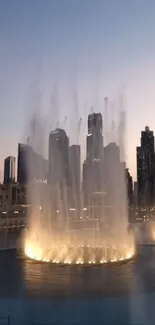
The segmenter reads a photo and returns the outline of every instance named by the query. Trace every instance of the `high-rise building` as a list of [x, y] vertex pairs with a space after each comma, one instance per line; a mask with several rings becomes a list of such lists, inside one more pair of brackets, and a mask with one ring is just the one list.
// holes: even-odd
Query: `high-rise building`
[[87, 144], [87, 160], [92, 161], [98, 159], [100, 159], [101, 161], [103, 150], [103, 137], [102, 133], [103, 129], [102, 122], [102, 117], [101, 113], [93, 113], [88, 115], [88, 125]]
[[15, 181], [15, 157], [10, 156], [8, 157], [4, 160], [4, 184], [14, 183]]
[[138, 201], [139, 205], [144, 206], [150, 206], [154, 203], [154, 199], [155, 171], [155, 161], [154, 142], [154, 138], [153, 131], [150, 131], [149, 127], [147, 126], [144, 131], [141, 132], [141, 146], [137, 148], [137, 177], [138, 197]]
[[49, 178], [48, 180], [50, 184], [51, 184], [54, 191], [56, 205], [62, 203], [63, 206], [66, 205], [67, 195], [67, 188], [69, 188], [69, 139], [66, 133], [63, 129], [58, 128], [56, 129], [50, 133], [49, 138]]
[[120, 160], [120, 148], [116, 143], [112, 142], [107, 145], [104, 149], [104, 187], [106, 194], [106, 201], [107, 205], [111, 208], [108, 211], [108, 218], [107, 222], [112, 224], [117, 223], [118, 218], [119, 218], [127, 213], [127, 186], [125, 170], [126, 168], [126, 164]]
[[89, 115], [88, 116], [88, 133], [86, 139], [86, 159], [83, 165], [83, 188], [85, 205], [90, 205], [91, 203], [91, 198], [93, 193], [96, 192], [100, 192], [102, 189], [102, 174], [101, 172], [103, 160], [103, 137], [102, 133], [103, 129], [102, 122], [102, 117], [101, 113], [93, 113]]
[[17, 182], [20, 184], [26, 184], [31, 177], [30, 172], [31, 174], [30, 166], [30, 162], [32, 159], [33, 151], [30, 145], [26, 144], [19, 143], [18, 146], [18, 158], [17, 175]]
[[127, 186], [128, 202], [129, 206], [131, 206], [133, 202], [133, 182], [132, 177], [130, 173], [128, 168], [126, 168], [126, 176]]
[[35, 180], [42, 182], [47, 181], [48, 175], [48, 160], [47, 160], [41, 155], [33, 151], [32, 158], [31, 174], [33, 179], [37, 179]]
[[48, 161], [43, 157], [39, 154], [35, 152], [31, 146], [32, 145], [27, 144], [23, 144], [19, 143], [18, 146], [18, 158], [17, 175], [17, 179], [18, 183], [22, 184], [26, 184], [31, 180], [43, 181], [47, 179], [48, 169]]
[[120, 148], [113, 142], [114, 143], [109, 143], [104, 149], [104, 188], [107, 193], [112, 197], [115, 196], [116, 188], [116, 183], [118, 187], [119, 182], [120, 172], [120, 168], [126, 169], [125, 168], [124, 164], [120, 162]]
[[80, 145], [73, 145], [69, 147], [69, 187], [71, 188], [72, 192], [72, 203], [73, 207], [79, 207], [80, 201], [81, 180], [81, 160]]
[[147, 149], [151, 152], [150, 153], [154, 154], [154, 138], [153, 131], [150, 131], [149, 127], [147, 125], [145, 128], [145, 131], [142, 131], [141, 134], [141, 147], [142, 147], [145, 148], [143, 147], [149, 148]]
[[137, 208], [138, 202], [138, 195], [137, 182], [134, 182], [133, 187], [133, 196], [134, 206], [136, 206]]

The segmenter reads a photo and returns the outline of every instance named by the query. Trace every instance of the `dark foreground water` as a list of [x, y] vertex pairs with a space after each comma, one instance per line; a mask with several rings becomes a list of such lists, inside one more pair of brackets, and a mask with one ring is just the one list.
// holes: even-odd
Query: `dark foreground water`
[[[18, 250], [5, 250], [0, 252], [0, 325], [10, 324], [11, 325], [28, 325], [32, 324], [41, 325], [51, 324], [56, 325], [92, 325], [105, 324], [109, 325], [120, 324], [124, 325], [131, 324], [137, 325], [144, 324], [155, 324], [155, 246], [142, 246], [137, 249], [137, 255], [133, 261], [119, 265], [82, 267], [78, 266], [60, 266], [40, 263], [26, 259], [20, 254]], [[0, 249], [16, 247], [19, 242], [20, 233], [10, 232], [12, 233], [0, 232]]]
[[60, 324], [65, 325], [96, 324], [155, 324], [155, 247], [151, 246], [144, 246], [138, 249], [135, 260], [119, 265], [83, 267], [75, 266], [59, 266], [48, 264], [44, 264], [26, 259], [15, 250], [1, 251], [0, 254], [0, 324], [19, 324]]

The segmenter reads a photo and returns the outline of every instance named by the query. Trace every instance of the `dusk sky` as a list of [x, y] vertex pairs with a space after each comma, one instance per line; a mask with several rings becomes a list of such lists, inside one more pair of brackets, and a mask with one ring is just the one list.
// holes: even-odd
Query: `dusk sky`
[[[22, 140], [25, 133], [26, 119], [35, 106], [40, 105], [44, 114], [50, 110], [50, 106], [57, 88], [57, 103], [55, 111], [52, 107], [51, 120], [55, 121], [59, 117], [61, 121], [66, 116], [75, 116], [76, 109], [74, 94], [76, 89], [78, 105], [78, 115], [85, 120], [92, 104], [95, 111], [103, 110], [104, 100], [106, 96], [113, 102], [115, 107], [122, 90], [125, 98], [125, 106], [127, 113], [127, 164], [135, 180], [136, 177], [136, 147], [140, 141], [140, 132], [147, 124], [155, 132], [155, 0], [0, 0], [0, 158], [1, 162], [7, 155], [17, 155], [17, 143]], [[38, 95], [34, 94], [34, 88], [39, 89]]]

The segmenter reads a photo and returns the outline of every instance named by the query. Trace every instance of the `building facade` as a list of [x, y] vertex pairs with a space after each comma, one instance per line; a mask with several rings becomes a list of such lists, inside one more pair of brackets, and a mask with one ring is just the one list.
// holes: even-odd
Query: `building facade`
[[154, 142], [154, 138], [153, 131], [150, 131], [149, 127], [147, 126], [144, 131], [141, 132], [141, 144], [137, 149], [137, 178], [138, 200], [138, 204], [141, 206], [152, 206], [154, 203], [154, 198], [155, 190], [154, 192], [155, 180], [155, 161]]
[[103, 134], [102, 117], [101, 113], [93, 113], [88, 115], [88, 132], [86, 138], [86, 159], [83, 164], [83, 182], [84, 204], [87, 205], [91, 205], [91, 201], [92, 193], [102, 191], [103, 183], [102, 177], [103, 157]]
[[130, 207], [133, 203], [134, 198], [133, 195], [133, 182], [132, 177], [129, 171], [129, 169], [126, 169], [126, 174], [127, 188], [128, 204]]
[[71, 206], [79, 209], [80, 208], [80, 204], [81, 186], [81, 154], [80, 145], [73, 145], [69, 147], [69, 186], [72, 191]]
[[4, 160], [4, 184], [14, 183], [15, 181], [15, 161], [16, 161], [15, 157], [10, 156], [8, 157]]
[[32, 155], [32, 149], [30, 145], [26, 144], [19, 143], [18, 146], [18, 155], [17, 172], [17, 182], [20, 184], [27, 184], [29, 179], [31, 170], [30, 169], [30, 162]]
[[53, 204], [55, 209], [62, 207], [62, 210], [64, 210], [64, 207], [68, 206], [68, 201], [69, 193], [68, 195], [69, 189], [69, 153], [69, 139], [66, 133], [63, 129], [58, 128], [56, 129], [50, 133], [49, 138], [49, 168], [48, 181], [52, 188]]

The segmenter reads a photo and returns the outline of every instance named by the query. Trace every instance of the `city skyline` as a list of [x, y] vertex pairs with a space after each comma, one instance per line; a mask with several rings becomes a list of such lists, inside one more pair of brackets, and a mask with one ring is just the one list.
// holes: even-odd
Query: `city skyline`
[[[90, 111], [92, 104], [95, 111], [100, 111], [105, 95], [116, 102], [122, 90], [125, 94], [127, 114], [127, 163], [132, 175], [136, 179], [136, 156], [135, 147], [139, 145], [139, 135], [142, 129], [148, 124], [153, 131], [155, 129], [154, 118], [155, 96], [154, 92], [155, 86], [155, 47], [153, 43], [155, 23], [154, 21], [155, 7], [154, 1], [132, 1], [128, 3], [121, 0], [116, 1], [75, 1], [73, 6], [72, 1], [46, 1], [46, 5], [43, 1], [28, 1], [20, 7], [20, 1], [16, 0], [14, 2], [2, 0], [0, 4], [0, 43], [1, 47], [0, 60], [1, 75], [0, 80], [0, 102], [1, 122], [0, 126], [1, 134], [0, 139], [1, 151], [0, 158], [2, 162], [7, 155], [16, 156], [18, 142], [22, 142], [25, 134], [26, 125], [31, 112], [37, 104], [38, 99], [42, 96], [42, 105], [44, 113], [50, 109], [51, 99], [55, 83], [57, 85], [59, 94], [58, 98], [59, 106], [63, 116], [73, 116], [75, 111], [75, 102], [74, 93], [76, 88], [79, 105], [79, 116], [85, 117]], [[1, 179], [2, 181], [3, 169], [1, 165]], [[38, 95], [35, 94], [38, 87]], [[82, 110], [86, 111], [85, 115]]]
[[[27, 182], [27, 172], [32, 175], [35, 171], [36, 175], [40, 173], [42, 174], [42, 180], [48, 177], [48, 171], [52, 170], [53, 178], [58, 163], [53, 161], [51, 166], [50, 159], [56, 157], [57, 155], [57, 145], [54, 141], [60, 141], [60, 147], [65, 156], [67, 169], [73, 168], [72, 163], [69, 168], [69, 161], [75, 160], [75, 156], [80, 158], [79, 163], [79, 167], [81, 170], [81, 181], [83, 180], [86, 166], [91, 161], [97, 164], [104, 158], [106, 151], [114, 144], [119, 151], [120, 161], [123, 163], [129, 177], [133, 182], [133, 192], [134, 190], [134, 183], [139, 181], [140, 174], [144, 164], [146, 168], [150, 168], [149, 165], [150, 153], [145, 150], [151, 150], [152, 160], [152, 168], [154, 168], [154, 154], [155, 150], [154, 145], [154, 131], [147, 126], [141, 131], [140, 146], [135, 147], [136, 155], [136, 166], [137, 172], [136, 179], [134, 179], [125, 158], [121, 159], [121, 152], [125, 145], [125, 143], [117, 143], [117, 137], [109, 137], [109, 141], [105, 143], [103, 132], [103, 117], [101, 113], [94, 113], [89, 114], [87, 118], [87, 132], [84, 136], [83, 142], [86, 142], [85, 147], [84, 157], [81, 157], [81, 143], [72, 143], [70, 138], [66, 130], [58, 127], [50, 131], [47, 140], [49, 148], [47, 156], [41, 154], [33, 148], [33, 138], [31, 144], [31, 137], [28, 137], [26, 143], [18, 143], [18, 149], [17, 158], [9, 156], [4, 159], [4, 163], [3, 180], [4, 184], [10, 182], [9, 179], [5, 181], [6, 177], [10, 177], [11, 182], [23, 183]], [[154, 169], [152, 169], [151, 175], [151, 181], [154, 181]], [[31, 161], [31, 171], [27, 171], [30, 167], [26, 164]], [[39, 161], [38, 170], [35, 170], [37, 161]], [[72, 174], [76, 174], [75, 167], [71, 172]], [[13, 166], [10, 165], [10, 159], [13, 159]], [[54, 146], [51, 153], [52, 141]], [[66, 174], [66, 170], [63, 175], [68, 175], [69, 171]], [[71, 151], [75, 152], [72, 157]], [[76, 153], [75, 149], [79, 151], [79, 153]], [[26, 162], [24, 157], [28, 157]], [[6, 163], [8, 160], [8, 165], [6, 168]], [[103, 171], [101, 166], [101, 175]], [[146, 178], [148, 177], [146, 173]], [[59, 139], [60, 136], [61, 142]]]

